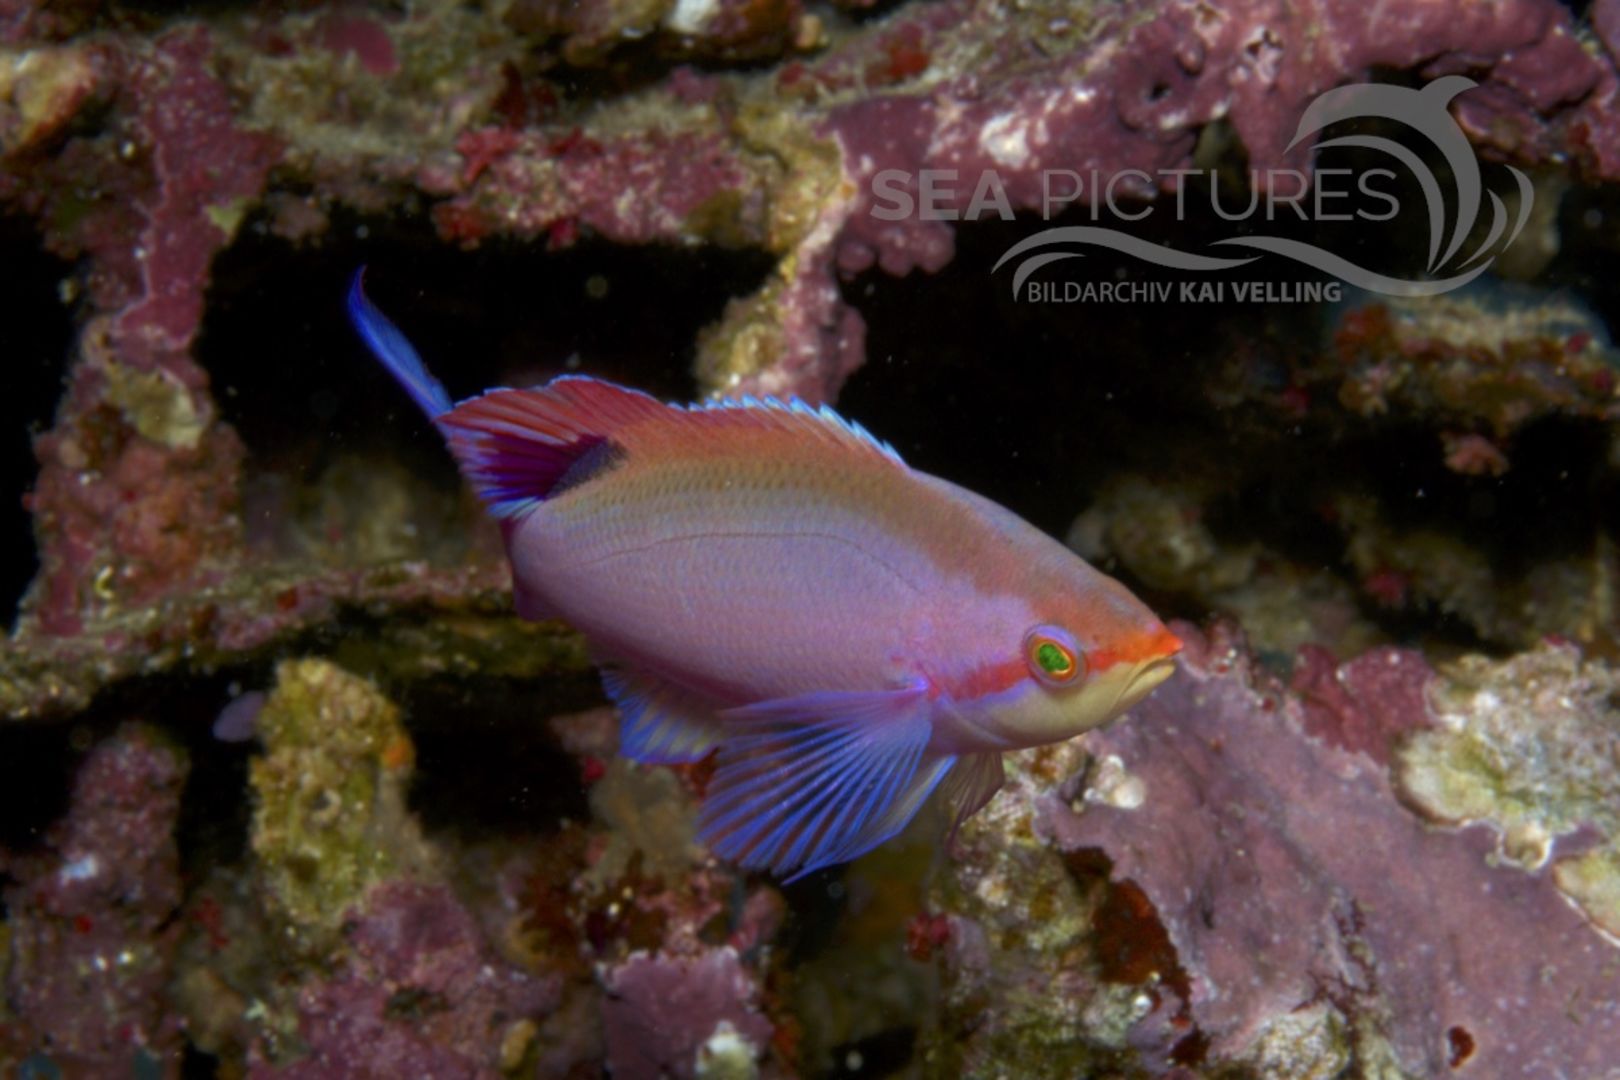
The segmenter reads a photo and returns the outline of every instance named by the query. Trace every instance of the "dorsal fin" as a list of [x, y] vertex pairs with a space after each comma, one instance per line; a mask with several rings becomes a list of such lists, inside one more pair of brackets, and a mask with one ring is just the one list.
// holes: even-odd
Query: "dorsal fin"
[[[663, 404], [648, 395], [587, 376], [563, 376], [542, 387], [527, 390], [497, 389], [467, 401], [437, 419], [463, 471], [495, 516], [504, 519], [518, 518], [547, 498], [596, 476], [636, 453], [666, 454], [714, 446], [712, 441], [774, 436], [798, 443], [881, 457], [902, 465], [898, 453], [826, 406], [812, 407], [797, 399], [749, 398], [684, 407]], [[762, 453], [776, 448], [755, 446]]]
[[612, 433], [638, 420], [673, 410], [645, 394], [586, 376], [563, 376], [540, 388], [526, 390], [496, 389], [462, 403], [437, 419], [463, 472], [493, 514], [502, 520], [520, 517], [560, 489], [571, 488], [613, 466], [617, 460]]
[[784, 401], [778, 398], [745, 396], [739, 399], [722, 399], [689, 407], [687, 413], [696, 428], [727, 427], [734, 423], [746, 426], [756, 425], [799, 434], [858, 452], [876, 452], [898, 464], [904, 464], [903, 460], [890, 444], [878, 439], [860, 425], [845, 418], [827, 405], [813, 406], [796, 397]]
[[548, 498], [584, 483], [622, 463], [628, 453], [671, 454], [715, 448], [762, 456], [806, 447], [873, 455], [898, 465], [904, 464], [894, 449], [824, 405], [816, 408], [798, 399], [744, 398], [683, 407], [663, 404], [643, 393], [586, 376], [564, 376], [534, 390], [496, 389], [452, 407], [444, 387], [430, 375], [409, 340], [365, 296], [363, 267], [354, 277], [347, 301], [352, 322], [369, 347], [429, 417], [440, 426], [463, 472], [495, 517], [508, 521], [519, 518]]

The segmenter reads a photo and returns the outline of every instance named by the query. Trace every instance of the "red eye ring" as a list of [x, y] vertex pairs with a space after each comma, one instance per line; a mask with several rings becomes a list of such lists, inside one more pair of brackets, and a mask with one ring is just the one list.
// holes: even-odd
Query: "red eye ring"
[[1084, 656], [1068, 633], [1058, 626], [1043, 625], [1033, 629], [1025, 636], [1024, 649], [1026, 663], [1032, 675], [1046, 685], [1056, 687], [1070, 685], [1082, 677], [1086, 668]]

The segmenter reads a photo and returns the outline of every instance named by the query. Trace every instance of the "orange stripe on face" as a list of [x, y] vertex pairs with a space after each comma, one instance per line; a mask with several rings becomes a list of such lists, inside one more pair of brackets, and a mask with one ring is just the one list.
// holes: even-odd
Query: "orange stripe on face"
[[1112, 649], [1100, 649], [1088, 654], [1086, 659], [1092, 671], [1103, 671], [1121, 662], [1136, 663], [1169, 657], [1180, 651], [1184, 645], [1180, 639], [1161, 625], [1156, 630], [1132, 635], [1124, 639]]
[[982, 665], [969, 671], [962, 677], [949, 683], [947, 688], [952, 697], [961, 700], [971, 700], [1002, 692], [1013, 687], [1028, 676], [1028, 670], [1022, 659], [1014, 659], [1006, 662]]

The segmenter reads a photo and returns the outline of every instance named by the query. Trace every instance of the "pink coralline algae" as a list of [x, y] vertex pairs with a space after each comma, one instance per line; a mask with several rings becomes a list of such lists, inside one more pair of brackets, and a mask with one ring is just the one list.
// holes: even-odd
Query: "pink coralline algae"
[[[779, 70], [772, 82], [712, 81], [703, 106], [678, 108], [662, 126], [617, 137], [614, 158], [669, 177], [653, 186], [655, 206], [628, 199], [604, 208], [595, 185], [603, 165], [578, 154], [558, 157], [543, 138], [528, 138], [503, 169], [486, 171], [438, 209], [441, 231], [462, 242], [500, 233], [541, 235], [561, 222], [586, 218], [605, 235], [682, 241], [694, 235], [735, 244], [736, 225], [700, 211], [729, 189], [748, 206], [764, 191], [772, 212], [767, 249], [784, 254], [780, 278], [753, 299], [757, 315], [778, 324], [774, 355], [765, 363], [750, 349], [720, 349], [704, 374], [722, 392], [798, 392], [815, 401], [830, 398], [854, 366], [833, 340], [860, 340], [841, 301], [822, 306], [814, 281], [836, 290], [836, 276], [877, 264], [890, 273], [939, 270], [954, 254], [953, 225], [915, 213], [891, 221], [875, 214], [874, 181], [886, 170], [915, 198], [920, 170], [943, 170], [938, 208], [951, 218], [963, 216], [983, 174], [997, 175], [1011, 210], [1042, 210], [1049, 170], [1145, 174], [1133, 197], [1154, 198], [1171, 170], [1190, 168], [1199, 131], [1216, 121], [1230, 124], [1263, 184], [1268, 170], [1308, 167], [1309, 144], [1290, 147], [1301, 112], [1317, 94], [1381, 68], [1416, 69], [1430, 76], [1466, 69], [1481, 85], [1460, 100], [1459, 115], [1475, 139], [1516, 160], [1536, 162], [1569, 155], [1596, 178], [1620, 176], [1619, 84], [1611, 57], [1584, 47], [1568, 9], [1550, 0], [1482, 6], [1425, 0], [1382, 7], [1375, 21], [1353, 0], [1318, 5], [1308, 14], [1275, 0], [1226, 6], [1169, 2], [1058, 12], [1035, 9], [1025, 18], [963, 0], [907, 7], [876, 30]], [[696, 169], [671, 157], [670, 125], [717, 140], [697, 158], [726, 164]], [[757, 117], [771, 92], [800, 107], [768, 122]]]
[[1305, 646], [1300, 653], [1289, 685], [1298, 699], [1300, 724], [1305, 734], [1388, 765], [1395, 742], [1402, 736], [1429, 726], [1425, 694], [1434, 672], [1419, 652], [1391, 647], [1375, 648], [1343, 664], [1338, 664], [1327, 650], [1319, 646]]
[[[586, 225], [610, 240], [633, 244], [704, 239], [715, 229], [731, 229], [735, 239], [759, 241], [763, 236], [764, 197], [731, 146], [713, 133], [644, 131], [633, 137], [602, 139], [577, 133], [502, 135], [498, 129], [459, 143], [469, 180], [482, 176], [491, 189], [507, 193], [475, 211], [470, 204], [451, 200], [436, 207], [436, 220], [447, 237], [468, 242], [499, 231], [546, 235], [565, 222]], [[626, 191], [636, 191], [641, 197], [626, 200]]]
[[47, 239], [61, 254], [89, 256], [89, 298], [100, 313], [85, 328], [69, 390], [53, 429], [35, 445], [43, 469], [30, 500], [40, 526], [43, 570], [30, 610], [48, 633], [76, 633], [84, 615], [114, 600], [139, 604], [195, 577], [201, 565], [231, 553], [238, 538], [236, 478], [242, 449], [233, 432], [219, 421], [203, 374], [188, 352], [199, 327], [211, 259], [231, 240], [246, 208], [260, 195], [275, 152], [274, 139], [238, 129], [228, 88], [211, 73], [212, 39], [200, 26], [173, 30], [148, 46], [128, 48], [118, 59], [124, 117], [109, 136], [123, 147], [112, 156], [82, 137], [40, 167], [37, 187], [23, 201], [61, 225]]
[[[1150, 1059], [1218, 1062], [1280, 1054], [1284, 1043], [1310, 1041], [1289, 1029], [1298, 1016], [1325, 1006], [1335, 1014], [1305, 1027], [1337, 1028], [1365, 1069], [1384, 1062], [1408, 1075], [1443, 1076], [1458, 1068], [1499, 1077], [1600, 1076], [1620, 1058], [1620, 1002], [1612, 992], [1617, 946], [1591, 927], [1557, 889], [1550, 874], [1496, 864], [1496, 835], [1488, 828], [1435, 829], [1405, 807], [1362, 721], [1327, 739], [1335, 721], [1286, 695], [1247, 659], [1241, 641], [1219, 633], [1192, 646], [1185, 670], [1136, 710], [1131, 722], [1090, 738], [1087, 751], [1139, 785], [1140, 800], [1067, 802], [1051, 796], [1037, 806], [1037, 829], [1066, 853], [1101, 855], [1113, 880], [1141, 894], [1144, 920], [1161, 922], [1182, 980], [1167, 978], [1156, 1007], [1132, 1026], [1128, 1039]], [[1417, 689], [1423, 662], [1411, 654], [1384, 650], [1339, 670], [1331, 679], [1344, 689], [1330, 709], [1335, 717], [1390, 710], [1403, 718], [1383, 728], [1428, 724]]]
[[144, 222], [135, 249], [119, 252], [137, 263], [134, 274], [115, 288], [131, 290], [119, 309], [114, 331], [123, 360], [141, 369], [164, 361], [190, 346], [201, 320], [203, 296], [213, 255], [232, 239], [245, 208], [261, 195], [269, 168], [278, 155], [274, 138], [241, 130], [236, 121], [228, 87], [210, 71], [213, 42], [202, 28], [184, 28], [157, 39], [153, 55], [134, 62], [129, 90], [139, 104], [128, 133], [139, 154], [148, 155], [152, 188], [136, 207]]
[[355, 56], [367, 72], [380, 77], [386, 77], [398, 71], [399, 63], [391, 38], [383, 24], [371, 18], [332, 13], [321, 18], [316, 29], [317, 38], [322, 46], [336, 54]]
[[772, 1024], [760, 1013], [757, 986], [732, 949], [723, 947], [688, 956], [635, 954], [606, 974], [603, 1019], [609, 1069], [615, 1077], [637, 1080], [667, 1076], [681, 1078], [717, 1074], [704, 1071], [704, 1062], [723, 1057], [750, 1064], [764, 1054], [772, 1035]]
[[559, 1003], [556, 982], [509, 968], [485, 948], [477, 923], [446, 886], [400, 881], [377, 887], [347, 928], [344, 957], [330, 978], [307, 985], [297, 996], [298, 1035], [308, 1051], [278, 1068], [262, 1062], [249, 1072], [256, 1077], [424, 1076], [473, 1078], [489, 1076], [520, 1063], [539, 1021]]
[[186, 773], [185, 758], [150, 729], [131, 723], [95, 746], [77, 769], [69, 814], [48, 832], [44, 852], [0, 852], [0, 872], [13, 880], [4, 893], [7, 914], [0, 946], [5, 998], [0, 1007], [0, 1063], [42, 1053], [67, 1075], [177, 1074], [182, 1034], [164, 996], [181, 931], [176, 916], [182, 895], [175, 830]]

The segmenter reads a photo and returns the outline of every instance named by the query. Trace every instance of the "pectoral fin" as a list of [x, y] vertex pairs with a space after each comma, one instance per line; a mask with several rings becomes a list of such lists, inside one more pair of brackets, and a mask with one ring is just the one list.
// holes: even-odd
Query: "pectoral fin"
[[956, 760], [954, 766], [941, 785], [942, 799], [951, 816], [950, 833], [953, 837], [961, 823], [988, 803], [1002, 786], [1004, 775], [1002, 755], [999, 751], [963, 755]]

